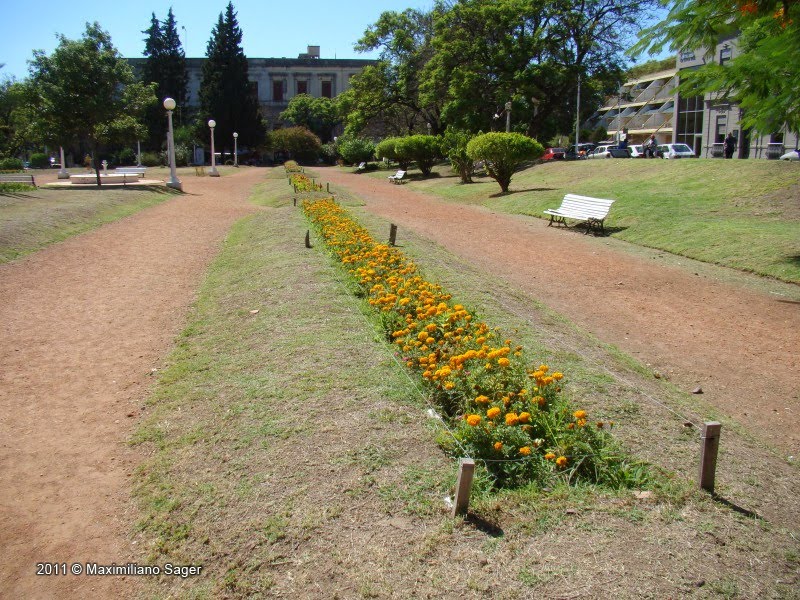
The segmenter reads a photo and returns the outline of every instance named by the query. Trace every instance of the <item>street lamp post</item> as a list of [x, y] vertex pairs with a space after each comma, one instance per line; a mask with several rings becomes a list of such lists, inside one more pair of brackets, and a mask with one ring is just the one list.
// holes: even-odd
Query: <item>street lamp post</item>
[[432, 128], [432, 124], [429, 122], [425, 125], [427, 125], [427, 129], [428, 135], [431, 135]]
[[137, 167], [141, 167], [142, 166], [141, 161], [141, 152], [140, 141], [137, 140]]
[[168, 154], [170, 166], [170, 179], [166, 184], [168, 187], [182, 191], [182, 182], [177, 178], [176, 165], [172, 117], [172, 113], [176, 106], [176, 101], [168, 96], [163, 102], [163, 106], [167, 110], [168, 126], [168, 135], [167, 139], [168, 145]]
[[216, 168], [215, 154], [214, 137], [214, 129], [217, 123], [212, 119], [208, 120], [208, 125], [211, 131], [210, 135], [211, 139], [211, 168], [209, 172], [209, 176], [214, 177], [219, 177], [220, 175]]
[[509, 101], [505, 103], [506, 117], [506, 132], [508, 133], [510, 132], [511, 120], [511, 115], [512, 103], [513, 102]]
[[234, 164], [233, 166], [238, 168], [238, 138], [239, 134], [236, 132], [233, 133], [234, 143]]
[[58, 179], [69, 179], [69, 174], [66, 170], [65, 163], [65, 159], [63, 147], [62, 145], [60, 148], [60, 169], [58, 173]]

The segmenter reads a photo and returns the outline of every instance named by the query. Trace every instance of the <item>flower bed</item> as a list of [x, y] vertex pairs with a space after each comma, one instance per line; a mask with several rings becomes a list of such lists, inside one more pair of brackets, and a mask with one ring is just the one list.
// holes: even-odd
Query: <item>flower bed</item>
[[424, 280], [413, 262], [397, 249], [377, 242], [332, 199], [303, 202], [303, 209], [320, 236], [379, 315], [388, 338], [408, 368], [417, 375], [455, 433], [441, 444], [454, 456], [470, 456], [485, 467], [498, 486], [517, 485], [533, 481], [545, 483], [555, 478], [603, 483], [616, 486], [643, 485], [647, 469], [628, 460], [607, 431], [614, 423], [590, 419], [586, 411], [572, 408], [560, 392], [565, 376], [543, 364], [528, 365], [521, 347], [502, 337], [500, 331], [481, 321], [437, 284]]
[[295, 160], [289, 160], [284, 163], [285, 173], [299, 173], [304, 172], [302, 168]]
[[297, 173], [294, 173], [289, 176], [291, 186], [292, 184], [296, 192], [303, 192], [322, 191], [322, 185], [314, 183], [314, 181], [306, 175]]

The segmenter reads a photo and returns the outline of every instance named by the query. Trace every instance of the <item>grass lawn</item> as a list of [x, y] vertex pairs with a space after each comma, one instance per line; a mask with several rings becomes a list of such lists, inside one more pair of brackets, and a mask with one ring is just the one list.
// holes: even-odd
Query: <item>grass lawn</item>
[[[204, 564], [203, 576], [187, 579], [165, 578], [143, 582], [148, 597], [253, 597], [375, 598], [686, 597], [790, 597], [800, 560], [796, 523], [797, 469], [764, 450], [698, 399], [681, 393], [628, 357], [600, 343], [507, 284], [498, 286], [492, 275], [466, 265], [427, 239], [404, 238], [403, 250], [415, 259], [428, 279], [442, 283], [459, 300], [525, 346], [532, 360], [542, 360], [567, 373], [567, 393], [597, 418], [617, 421], [616, 435], [630, 451], [654, 464], [652, 495], [595, 488], [520, 489], [493, 494], [478, 482], [470, 519], [450, 519], [441, 498], [454, 484], [454, 465], [436, 446], [436, 438], [446, 434], [425, 416], [425, 404], [377, 330], [371, 312], [341, 281], [342, 271], [331, 262], [318, 240], [310, 251], [302, 245], [307, 226], [280, 170], [275, 168], [254, 192], [253, 200], [266, 208], [235, 226], [202, 288], [187, 327], [162, 372], [134, 442], [150, 455], [137, 474], [142, 562]], [[652, 401], [652, 396], [695, 421], [718, 416], [726, 425], [726, 439], [718, 473], [718, 492], [733, 504], [760, 513], [763, 518], [747, 516], [693, 489], [698, 445], [696, 431]], [[388, 224], [359, 210], [359, 198], [339, 197], [375, 235], [385, 236]]]
[[0, 193], [0, 263], [11, 261], [36, 251], [48, 245], [93, 229], [103, 224], [117, 220], [169, 199], [173, 193], [166, 188], [152, 188], [146, 189], [105, 189], [101, 191], [94, 189], [67, 190], [42, 188], [16, 192]]
[[[411, 180], [410, 186], [459, 203], [482, 205], [503, 212], [541, 217], [544, 209], [558, 207], [566, 192], [616, 200], [605, 223], [612, 236], [635, 244], [656, 248], [700, 260], [800, 284], [800, 166], [782, 161], [732, 161], [699, 159], [695, 160], [596, 160], [572, 162], [555, 162], [536, 166], [514, 175], [509, 195], [500, 195], [499, 185], [487, 177], [477, 178], [474, 185], [462, 185], [446, 166], [437, 168], [438, 177]], [[382, 171], [371, 175], [385, 176]], [[412, 178], [420, 173], [411, 171]]]

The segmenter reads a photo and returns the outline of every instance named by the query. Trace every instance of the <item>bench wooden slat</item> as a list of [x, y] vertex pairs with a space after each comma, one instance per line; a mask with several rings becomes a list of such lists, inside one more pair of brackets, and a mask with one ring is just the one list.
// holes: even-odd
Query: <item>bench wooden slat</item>
[[566, 225], [566, 218], [587, 222], [590, 228], [598, 224], [602, 232], [603, 229], [603, 222], [609, 211], [611, 206], [616, 201], [608, 199], [596, 198], [574, 194], [566, 194], [563, 199], [560, 207], [556, 209], [549, 209], [542, 211], [551, 217], [549, 227], [554, 221]]
[[0, 174], [0, 182], [11, 183], [25, 183], [36, 187], [35, 180], [33, 175], [19, 174]]

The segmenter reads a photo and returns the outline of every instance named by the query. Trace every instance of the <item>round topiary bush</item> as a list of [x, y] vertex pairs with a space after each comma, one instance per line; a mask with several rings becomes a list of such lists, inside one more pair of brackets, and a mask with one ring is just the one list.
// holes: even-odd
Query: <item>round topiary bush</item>
[[376, 149], [375, 143], [368, 139], [362, 138], [348, 138], [342, 139], [340, 138], [337, 145], [339, 154], [346, 163], [353, 164], [357, 164], [370, 161], [374, 156]]
[[513, 174], [523, 163], [540, 157], [544, 152], [544, 148], [538, 141], [518, 133], [500, 133], [494, 132], [476, 136], [467, 145], [467, 155], [473, 160], [481, 160], [485, 162], [487, 173], [500, 184], [502, 192], [507, 193]]
[[50, 168], [50, 161], [48, 155], [43, 153], [35, 153], [31, 155], [30, 162], [31, 168]]
[[409, 158], [412, 161], [416, 162], [418, 167], [425, 176], [431, 175], [432, 167], [442, 158], [442, 150], [440, 138], [430, 135], [423, 135], [419, 134], [400, 138], [396, 141], [395, 148], [396, 155]]
[[0, 159], [0, 171], [22, 171], [24, 168], [23, 161], [20, 159], [11, 157], [9, 158]]

